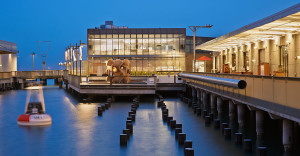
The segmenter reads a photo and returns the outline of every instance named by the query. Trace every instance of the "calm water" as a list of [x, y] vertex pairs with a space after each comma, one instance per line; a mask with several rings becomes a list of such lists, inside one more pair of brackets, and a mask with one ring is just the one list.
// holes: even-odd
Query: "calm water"
[[[155, 101], [150, 99], [141, 99], [141, 103], [136, 116], [136, 120], [134, 124], [134, 132], [129, 141], [127, 147], [121, 147], [119, 143], [119, 136], [125, 128], [125, 124], [126, 118], [130, 110], [131, 98], [124, 102], [113, 102], [112, 107], [104, 112], [102, 117], [97, 117], [97, 106], [101, 103], [94, 103], [88, 104], [79, 102], [71, 95], [63, 89], [58, 89], [58, 87], [44, 87], [44, 93], [46, 108], [46, 112], [52, 116], [53, 122], [52, 126], [40, 127], [22, 127], [17, 125], [17, 119], [20, 114], [24, 112], [26, 96], [26, 90], [16, 90], [4, 92], [0, 94], [0, 155], [104, 155], [141, 155], [145, 156], [150, 155], [164, 156], [183, 155], [183, 148], [179, 146], [174, 136], [175, 132], [168, 127], [162, 120], [160, 109], [156, 107]], [[226, 155], [230, 156], [237, 155], [245, 155], [240, 146], [236, 146], [232, 141], [225, 140], [220, 131], [214, 129], [212, 125], [209, 127], [205, 126], [203, 119], [193, 114], [191, 109], [186, 105], [181, 103], [179, 99], [175, 98], [165, 98], [166, 103], [169, 113], [179, 123], [183, 123], [183, 130], [187, 135], [187, 139], [193, 141], [193, 146], [195, 150], [195, 155]]]

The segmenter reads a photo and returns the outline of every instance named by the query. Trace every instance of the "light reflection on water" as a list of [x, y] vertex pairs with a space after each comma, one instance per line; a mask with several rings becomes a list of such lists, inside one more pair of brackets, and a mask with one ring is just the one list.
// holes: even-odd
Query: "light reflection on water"
[[[45, 102], [47, 111], [52, 117], [53, 123], [51, 126], [39, 127], [22, 127], [17, 125], [17, 119], [20, 114], [24, 112], [24, 108], [26, 97], [26, 90], [8, 91], [0, 94], [0, 155], [101, 155], [141, 155], [145, 156], [152, 155], [164, 156], [183, 155], [183, 149], [178, 144], [174, 137], [175, 133], [166, 123], [162, 121], [161, 110], [157, 108], [153, 100], [142, 99], [140, 106], [137, 111], [136, 120], [134, 124], [134, 132], [129, 141], [127, 147], [120, 147], [119, 142], [119, 136], [125, 128], [125, 124], [132, 99], [122, 102], [116, 102], [112, 103], [112, 107], [104, 112], [102, 117], [97, 117], [97, 108], [100, 103], [93, 103], [87, 104], [78, 102], [76, 99], [64, 90], [52, 87], [46, 87], [44, 90]], [[179, 123], [183, 123], [183, 130], [187, 135], [187, 139], [192, 140], [195, 151], [195, 155], [245, 155], [241, 148], [236, 146], [231, 142], [224, 139], [220, 132], [210, 127], [206, 127], [202, 118], [195, 116], [187, 105], [182, 104], [177, 98], [166, 98], [165, 102], [169, 110], [169, 114]]]

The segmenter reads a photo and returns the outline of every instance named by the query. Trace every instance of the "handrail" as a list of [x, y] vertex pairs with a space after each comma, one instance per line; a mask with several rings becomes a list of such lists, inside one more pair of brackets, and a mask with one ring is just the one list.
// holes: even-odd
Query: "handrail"
[[180, 77], [193, 79], [202, 81], [212, 83], [226, 86], [233, 87], [241, 89], [245, 89], [247, 85], [246, 81], [242, 80], [232, 79], [224, 78], [214, 77], [198, 75], [191, 74], [179, 73], [178, 76]]

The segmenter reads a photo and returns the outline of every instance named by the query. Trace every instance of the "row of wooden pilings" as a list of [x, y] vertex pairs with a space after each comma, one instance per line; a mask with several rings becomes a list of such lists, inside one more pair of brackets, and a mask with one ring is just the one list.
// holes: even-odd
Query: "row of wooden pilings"
[[184, 155], [187, 156], [194, 156], [194, 150], [192, 147], [192, 141], [190, 140], [186, 140], [186, 133], [183, 133], [182, 128], [182, 124], [180, 123], [176, 123], [176, 119], [175, 121], [172, 116], [169, 116], [169, 112], [165, 103], [164, 102], [164, 98], [160, 95], [158, 93], [159, 102], [158, 100], [157, 107], [160, 107], [162, 111], [162, 117], [164, 122], [167, 122], [171, 129], [175, 130], [175, 139], [177, 139], [179, 145], [183, 145], [184, 147]]
[[[206, 125], [210, 125], [212, 123], [214, 124], [214, 128], [216, 129], [220, 129], [221, 130], [221, 134], [227, 139], [231, 139], [232, 138], [231, 133], [232, 135], [232, 130], [227, 122], [221, 122], [220, 120], [215, 113], [211, 112], [203, 107], [202, 106], [202, 105], [194, 100], [192, 100], [186, 97], [182, 94], [180, 94], [180, 97], [181, 101], [182, 101], [194, 110], [194, 114], [201, 117], [201, 116], [204, 118], [205, 122]], [[234, 132], [234, 142], [238, 145], [242, 145], [245, 152], [252, 152], [252, 143], [253, 145], [252, 139], [246, 138], [244, 138], [243, 133], [236, 132], [235, 134]], [[266, 150], [268, 149], [265, 147], [257, 147], [257, 155], [262, 156], [266, 156], [267, 154]]]
[[126, 129], [123, 129], [122, 134], [120, 134], [120, 144], [121, 146], [125, 146], [127, 145], [127, 141], [130, 139], [130, 135], [133, 134], [133, 122], [135, 122], [136, 116], [136, 112], [139, 106], [140, 101], [139, 97], [137, 97], [133, 99], [133, 103], [131, 105], [131, 111], [128, 112], [128, 116], [126, 122]]
[[110, 108], [111, 106], [112, 98], [108, 98], [106, 102], [107, 103], [101, 104], [98, 108], [98, 116], [102, 116], [103, 112], [105, 112], [105, 110]]

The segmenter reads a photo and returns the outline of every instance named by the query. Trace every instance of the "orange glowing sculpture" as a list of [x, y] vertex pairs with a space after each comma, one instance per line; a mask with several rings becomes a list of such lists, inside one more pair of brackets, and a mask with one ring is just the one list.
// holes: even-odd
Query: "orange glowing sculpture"
[[107, 67], [106, 72], [107, 76], [108, 74], [107, 81], [112, 81], [112, 83], [129, 83], [130, 81], [130, 61], [126, 59], [122, 60], [118, 59], [115, 60], [109, 59], [106, 65]]

